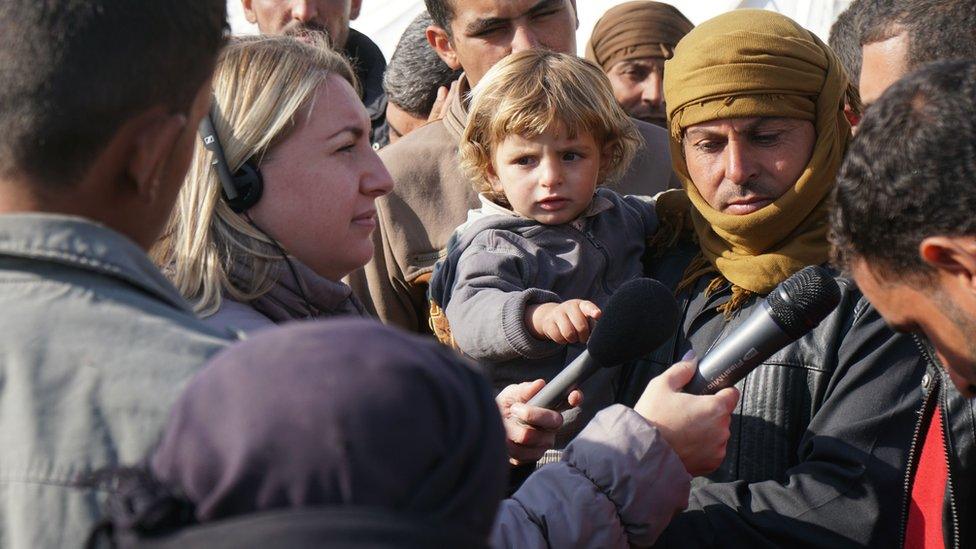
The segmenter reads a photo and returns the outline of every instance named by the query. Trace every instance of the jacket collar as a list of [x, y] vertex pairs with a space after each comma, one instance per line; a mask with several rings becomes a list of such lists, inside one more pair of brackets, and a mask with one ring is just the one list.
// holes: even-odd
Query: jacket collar
[[86, 218], [57, 214], [33, 213], [0, 214], [0, 256], [15, 257], [60, 264], [96, 273], [123, 281], [189, 314], [193, 314], [188, 304], [138, 245], [124, 235]]
[[471, 91], [471, 87], [464, 73], [459, 77], [459, 81], [458, 91], [453, 98], [443, 119], [445, 126], [455, 141], [459, 141], [463, 133], [466, 123], [468, 114], [467, 109], [467, 98]]

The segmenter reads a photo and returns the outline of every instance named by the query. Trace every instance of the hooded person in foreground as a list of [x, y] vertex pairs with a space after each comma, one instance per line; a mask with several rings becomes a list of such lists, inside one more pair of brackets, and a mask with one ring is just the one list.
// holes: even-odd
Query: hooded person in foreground
[[[699, 25], [683, 39], [666, 65], [665, 78], [673, 163], [685, 190], [660, 195], [657, 208], [663, 229], [655, 237], [645, 273], [674, 288], [683, 315], [676, 336], [648, 357], [651, 364], [625, 369], [623, 402], [632, 402], [639, 387], [691, 348], [700, 357], [736, 330], [778, 284], [804, 267], [828, 261], [827, 200], [850, 137], [850, 127], [842, 109], [850, 86], [837, 57], [815, 36], [785, 16], [762, 10], [735, 10]], [[891, 546], [895, 543], [904, 466], [920, 399], [921, 359], [911, 339], [893, 333], [850, 280], [840, 277], [841, 304], [811, 332], [774, 354], [737, 384], [742, 396], [732, 421], [732, 434], [724, 463], [712, 474], [694, 480], [688, 509], [675, 518], [657, 543], [665, 547], [812, 547]]]
[[632, 409], [617, 405], [602, 411], [567, 449], [563, 461], [534, 473], [511, 500], [502, 501], [506, 475], [506, 451], [502, 426], [488, 381], [468, 363], [438, 343], [359, 318], [295, 324], [261, 333], [217, 356], [190, 385], [175, 406], [161, 443], [148, 459], [148, 472], [118, 471], [109, 484], [114, 491], [109, 520], [93, 539], [106, 532], [121, 547], [311, 547], [334, 546], [381, 547], [621, 547], [650, 544], [671, 517], [686, 504], [690, 476], [655, 426]]

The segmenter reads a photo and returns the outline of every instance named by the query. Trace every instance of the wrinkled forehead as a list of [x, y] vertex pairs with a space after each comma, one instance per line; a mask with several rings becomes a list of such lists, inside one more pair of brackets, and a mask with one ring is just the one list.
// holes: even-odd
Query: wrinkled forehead
[[801, 119], [785, 117], [749, 117], [745, 118], [728, 118], [706, 121], [691, 125], [684, 129], [682, 137], [689, 139], [701, 136], [744, 134], [751, 134], [763, 131], [783, 131], [798, 128], [810, 122]]
[[565, 0], [446, 0], [450, 6], [453, 17], [452, 25], [465, 25], [482, 20], [511, 20], [530, 15], [536, 12], [550, 9], [563, 7], [575, 10], [575, 1]]

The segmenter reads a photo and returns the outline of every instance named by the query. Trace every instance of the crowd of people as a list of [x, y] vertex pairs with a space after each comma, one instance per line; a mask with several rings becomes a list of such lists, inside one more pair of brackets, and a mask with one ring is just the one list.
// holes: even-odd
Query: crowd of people
[[[827, 43], [787, 17], [770, 11], [735, 9], [696, 26], [675, 7], [650, 0], [625, 1], [602, 16], [585, 46], [575, 42], [577, 0], [426, 0], [427, 11], [409, 24], [388, 65], [373, 41], [350, 27], [364, 0], [241, 0], [260, 36], [230, 37], [225, 0], [0, 1], [0, 436], [0, 547], [40, 547], [968, 547], [976, 542], [976, 409], [976, 4], [969, 0], [854, 0], [833, 26]], [[840, 303], [805, 335], [781, 348], [733, 386], [703, 396], [684, 392], [702, 357], [743, 328], [781, 283], [808, 266], [824, 266], [840, 287]], [[556, 374], [581, 356], [617, 289], [642, 276], [656, 280], [676, 299], [678, 326], [644, 357], [597, 371], [552, 410], [529, 403]]]

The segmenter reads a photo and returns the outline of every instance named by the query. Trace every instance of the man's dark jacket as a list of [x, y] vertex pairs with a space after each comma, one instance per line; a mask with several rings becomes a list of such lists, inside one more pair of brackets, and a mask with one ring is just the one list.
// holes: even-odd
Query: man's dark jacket
[[385, 114], [387, 101], [382, 85], [386, 64], [385, 58], [377, 45], [365, 35], [351, 27], [345, 47], [345, 54], [352, 64], [355, 72], [362, 88], [361, 98], [371, 121], [371, 144], [377, 149], [388, 144], [388, 139]]
[[976, 514], [976, 414], [973, 401], [965, 398], [955, 389], [927, 342], [920, 337], [915, 338], [926, 359], [926, 373], [921, 383], [924, 396], [921, 410], [910, 446], [908, 464], [900, 500], [899, 548], [904, 544], [912, 488], [926, 435], [937, 407], [941, 410], [943, 438], [948, 469], [948, 478], [944, 496], [942, 529], [946, 548], [972, 547], [976, 542], [976, 531], [973, 519]]
[[[922, 357], [910, 336], [894, 334], [851, 281], [838, 277], [842, 296], [840, 305], [812, 332], [773, 355], [737, 385], [743, 396], [733, 416], [726, 459], [714, 474], [694, 480], [688, 509], [676, 517], [656, 543], [662, 547], [893, 547], [897, 539], [899, 508], [907, 454], [921, 400]], [[730, 299], [732, 289], [727, 285], [707, 297], [704, 292], [714, 275], [705, 275], [677, 296], [682, 316], [676, 335], [651, 354], [650, 359], [622, 369], [620, 401], [633, 405], [649, 381], [693, 348], [699, 358], [736, 329], [762, 302], [754, 298], [729, 322], [715, 308]], [[685, 241], [647, 264], [647, 274], [676, 289], [686, 266], [698, 251], [697, 245]]]

